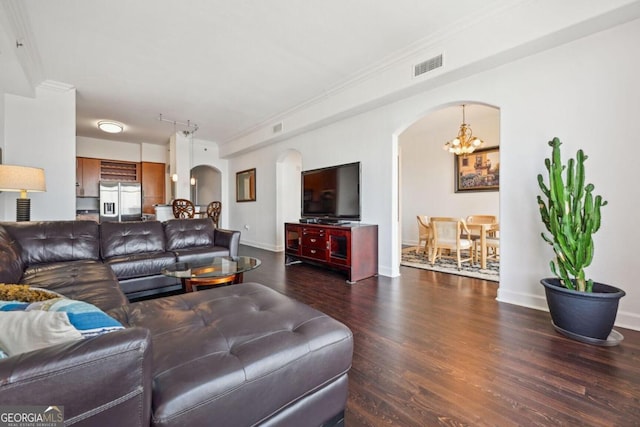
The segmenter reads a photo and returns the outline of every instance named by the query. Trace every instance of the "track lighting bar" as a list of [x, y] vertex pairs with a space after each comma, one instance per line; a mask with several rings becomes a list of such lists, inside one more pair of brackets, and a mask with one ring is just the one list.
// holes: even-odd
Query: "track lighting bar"
[[196, 132], [199, 128], [198, 124], [193, 123], [189, 120], [188, 119], [186, 123], [184, 122], [177, 121], [164, 118], [162, 114], [159, 114], [158, 120], [164, 122], [173, 123], [174, 127], [177, 125], [185, 126], [189, 129], [193, 128], [192, 132]]

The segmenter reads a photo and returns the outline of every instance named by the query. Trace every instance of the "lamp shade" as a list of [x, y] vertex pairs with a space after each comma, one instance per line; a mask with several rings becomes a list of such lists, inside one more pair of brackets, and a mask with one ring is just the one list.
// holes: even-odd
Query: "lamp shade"
[[46, 191], [46, 187], [44, 169], [31, 167], [12, 165], [0, 165], [0, 191], [38, 192], [42, 192]]

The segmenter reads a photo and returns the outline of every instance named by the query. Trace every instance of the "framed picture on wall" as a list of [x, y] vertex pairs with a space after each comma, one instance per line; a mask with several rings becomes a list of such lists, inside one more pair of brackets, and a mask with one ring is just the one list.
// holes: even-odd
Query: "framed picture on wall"
[[245, 202], [256, 201], [256, 169], [255, 168], [251, 169], [245, 170], [236, 173], [236, 202]]
[[492, 147], [477, 150], [466, 156], [454, 156], [455, 193], [466, 192], [493, 191], [499, 191], [500, 166], [499, 161], [499, 147]]

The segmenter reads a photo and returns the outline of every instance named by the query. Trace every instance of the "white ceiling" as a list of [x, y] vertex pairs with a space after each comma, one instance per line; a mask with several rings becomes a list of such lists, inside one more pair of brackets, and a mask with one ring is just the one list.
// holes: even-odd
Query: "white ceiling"
[[[4, 0], [5, 21], [21, 17], [22, 27], [15, 30], [6, 25], [0, 52], [0, 64], [6, 70], [16, 70], [11, 60], [16, 38], [32, 52], [30, 80], [50, 80], [71, 85], [77, 89], [77, 136], [165, 144], [175, 125], [158, 120], [160, 113], [166, 119], [199, 124], [196, 138], [223, 143], [314, 98], [389, 60], [412, 45], [434, 37], [490, 11], [505, 2], [480, 0], [290, 0], [56, 0]], [[95, 125], [100, 119], [112, 119], [125, 124], [125, 133], [113, 137], [98, 131]], [[20, 92], [23, 88], [5, 72], [0, 78], [0, 90]]]

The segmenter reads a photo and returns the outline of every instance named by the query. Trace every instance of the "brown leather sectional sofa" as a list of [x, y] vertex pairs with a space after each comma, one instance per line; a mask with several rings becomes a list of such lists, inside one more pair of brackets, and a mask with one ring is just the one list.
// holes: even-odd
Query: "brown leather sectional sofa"
[[122, 323], [125, 329], [78, 341], [51, 346], [0, 360], [0, 405], [63, 405], [67, 424], [94, 426], [109, 425], [216, 426], [285, 425], [301, 426], [342, 425], [347, 395], [347, 373], [350, 368], [353, 348], [352, 334], [346, 326], [316, 310], [257, 283], [247, 283], [130, 303], [127, 296], [160, 291], [172, 287], [159, 272], [166, 263], [223, 253], [237, 254], [239, 233], [215, 230], [204, 220], [99, 224], [89, 221], [60, 221], [0, 224], [0, 283], [25, 283], [58, 292], [69, 298], [85, 301], [95, 305]]

